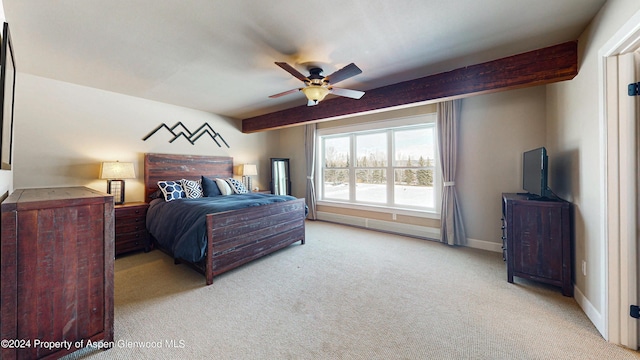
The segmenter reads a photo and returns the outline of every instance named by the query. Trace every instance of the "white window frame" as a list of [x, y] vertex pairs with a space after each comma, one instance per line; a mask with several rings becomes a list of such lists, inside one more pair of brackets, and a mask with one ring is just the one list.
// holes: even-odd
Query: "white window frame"
[[[435, 219], [440, 219], [442, 186], [441, 169], [437, 139], [437, 135], [434, 135], [435, 148], [434, 181], [434, 195], [435, 201], [434, 208], [413, 208], [409, 206], [367, 203], [355, 201], [355, 181], [356, 160], [354, 156], [355, 152], [355, 142], [351, 139], [350, 146], [350, 173], [349, 190], [350, 196], [349, 200], [324, 199], [324, 185], [323, 176], [324, 160], [323, 137], [345, 135], [355, 136], [355, 133], [371, 133], [391, 129], [399, 129], [419, 125], [432, 125], [436, 131], [436, 112], [416, 116], [358, 124], [318, 129], [316, 133], [317, 154], [316, 165], [316, 182], [315, 187], [318, 194], [318, 205], [387, 213]], [[387, 162], [386, 168], [388, 181], [387, 194], [394, 191], [393, 179], [395, 175], [394, 152], [392, 136], [389, 136], [388, 145], [388, 155], [391, 160]]]

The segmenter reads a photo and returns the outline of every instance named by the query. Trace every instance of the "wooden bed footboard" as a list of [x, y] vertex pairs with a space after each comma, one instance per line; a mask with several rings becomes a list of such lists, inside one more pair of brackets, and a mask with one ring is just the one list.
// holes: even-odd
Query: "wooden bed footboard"
[[[206, 215], [207, 233], [208, 240], [205, 259], [195, 263], [187, 263], [205, 275], [207, 285], [212, 284], [214, 276], [271, 253], [298, 241], [305, 242], [305, 212], [306, 208], [304, 199], [294, 200]], [[158, 181], [183, 179], [198, 180], [203, 176], [213, 179], [233, 177], [233, 159], [229, 157], [146, 153], [144, 158], [145, 200], [150, 201], [150, 195], [158, 190]], [[172, 256], [171, 251], [158, 245], [158, 248]]]
[[298, 241], [305, 244], [305, 202], [303, 198], [295, 200], [237, 210], [211, 214], [207, 215], [207, 235], [208, 239], [204, 271], [207, 285], [212, 284], [214, 276], [271, 253]]

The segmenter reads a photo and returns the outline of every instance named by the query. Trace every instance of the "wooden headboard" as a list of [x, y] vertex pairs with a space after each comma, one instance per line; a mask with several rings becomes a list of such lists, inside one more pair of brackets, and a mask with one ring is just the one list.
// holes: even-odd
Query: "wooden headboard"
[[233, 157], [213, 156], [183, 155], [168, 154], [146, 153], [144, 157], [145, 202], [150, 202], [149, 196], [158, 189], [157, 181], [188, 179], [191, 180], [197, 180], [204, 176], [210, 178], [229, 178], [233, 176]]

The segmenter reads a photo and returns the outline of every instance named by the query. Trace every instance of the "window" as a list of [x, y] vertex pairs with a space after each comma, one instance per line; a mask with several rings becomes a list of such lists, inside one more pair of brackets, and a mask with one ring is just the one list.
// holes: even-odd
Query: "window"
[[417, 117], [345, 127], [318, 130], [319, 139], [318, 144], [318, 183], [319, 201], [360, 207], [429, 212], [437, 213], [440, 198], [435, 123], [435, 113]]

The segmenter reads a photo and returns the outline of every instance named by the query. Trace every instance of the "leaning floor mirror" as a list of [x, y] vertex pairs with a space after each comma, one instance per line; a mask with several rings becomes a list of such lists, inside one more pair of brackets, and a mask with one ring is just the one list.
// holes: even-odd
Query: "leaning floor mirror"
[[291, 195], [291, 186], [289, 164], [289, 158], [271, 158], [271, 190], [272, 194], [279, 195]]

